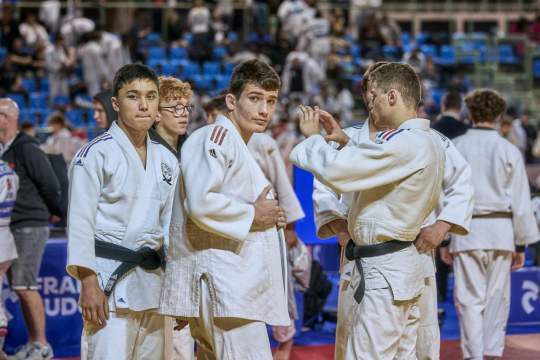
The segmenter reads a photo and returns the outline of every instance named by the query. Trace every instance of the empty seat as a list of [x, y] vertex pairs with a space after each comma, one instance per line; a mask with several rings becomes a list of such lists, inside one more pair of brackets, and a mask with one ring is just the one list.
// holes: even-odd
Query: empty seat
[[170, 48], [170, 59], [173, 60], [187, 59], [187, 52], [185, 48], [183, 47], [174, 47]]
[[43, 92], [32, 92], [31, 94], [30, 92], [29, 102], [30, 108], [36, 109], [40, 108], [47, 108], [48, 104], [48, 98], [47, 93]]
[[8, 93], [7, 96], [9, 98], [16, 102], [20, 109], [26, 108], [26, 101], [24, 96], [20, 94], [14, 93]]

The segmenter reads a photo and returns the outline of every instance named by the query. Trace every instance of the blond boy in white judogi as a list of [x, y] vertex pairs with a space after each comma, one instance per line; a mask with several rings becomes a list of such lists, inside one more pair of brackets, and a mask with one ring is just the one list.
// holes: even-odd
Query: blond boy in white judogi
[[[161, 358], [163, 350], [163, 317], [156, 313], [159, 303], [163, 273], [159, 263], [154, 262], [153, 269], [143, 269], [140, 264], [123, 275], [116, 275], [116, 271], [122, 262], [103, 257], [96, 246], [101, 242], [107, 246], [119, 245], [129, 251], [138, 251], [144, 248], [157, 251], [168, 247], [168, 233], [174, 191], [178, 174], [177, 158], [161, 145], [150, 140], [147, 131], [156, 118], [158, 104], [157, 78], [150, 68], [137, 64], [130, 64], [120, 69], [115, 80], [118, 89], [112, 104], [119, 113], [119, 120], [111, 125], [109, 130], [81, 149], [74, 159], [69, 170], [70, 184], [68, 222], [68, 249], [67, 270], [69, 274], [83, 282], [80, 301], [85, 322], [81, 343], [81, 359], [145, 359]], [[133, 142], [136, 136], [144, 142], [145, 156], [143, 162]], [[94, 276], [98, 284], [88, 283]], [[131, 133], [124, 129], [129, 124]]]
[[474, 206], [470, 232], [469, 236], [453, 236], [449, 249], [454, 257], [453, 261], [455, 278], [454, 296], [456, 308], [460, 320], [461, 346], [465, 359], [497, 358], [502, 357], [504, 346], [506, 325], [509, 313], [510, 297], [510, 270], [523, 266], [524, 258], [523, 247], [539, 240], [540, 236], [531, 205], [529, 185], [522, 155], [517, 148], [497, 133], [496, 124], [500, 114], [504, 112], [505, 101], [497, 92], [487, 89], [479, 89], [468, 95], [465, 100], [475, 127], [455, 140], [456, 147], [471, 165], [474, 190]]
[[[441, 141], [446, 151], [446, 156], [443, 183], [443, 191], [439, 203], [438, 216], [433, 212], [424, 223], [423, 228], [432, 224], [437, 220], [447, 222], [453, 225], [449, 232], [460, 234], [467, 234], [472, 213], [472, 185], [470, 177], [470, 168], [451, 142], [446, 137], [440, 136]], [[419, 301], [420, 319], [416, 352], [418, 359], [439, 359], [440, 338], [437, 314], [437, 302], [435, 278], [435, 269], [432, 251], [421, 254], [425, 276], [425, 288]], [[324, 238], [335, 235], [329, 224], [335, 220], [346, 220], [353, 194], [344, 194], [340, 197], [329, 188], [315, 179], [313, 196], [317, 234], [320, 238]], [[370, 131], [369, 118], [363, 123], [343, 130], [349, 136], [352, 145], [369, 141]], [[339, 354], [347, 344], [341, 341], [348, 330], [341, 326], [341, 317], [339, 317], [336, 338], [336, 350]]]
[[[198, 355], [205, 359], [268, 359], [272, 357], [265, 324], [276, 325], [288, 325], [285, 243], [275, 227], [285, 225], [286, 220], [276, 201], [266, 197], [271, 196], [269, 184], [246, 145], [253, 133], [264, 131], [275, 108], [279, 86], [279, 78], [271, 67], [256, 59], [239, 64], [233, 72], [230, 89], [226, 96], [228, 116], [219, 115], [215, 123], [201, 128], [193, 133], [183, 145], [182, 150], [182, 166], [184, 208], [188, 217], [184, 231], [177, 253], [172, 256], [167, 271], [175, 274], [174, 283], [186, 286], [178, 286], [163, 296], [160, 311], [165, 314], [187, 319], [198, 346]], [[164, 289], [172, 289], [166, 283]]]

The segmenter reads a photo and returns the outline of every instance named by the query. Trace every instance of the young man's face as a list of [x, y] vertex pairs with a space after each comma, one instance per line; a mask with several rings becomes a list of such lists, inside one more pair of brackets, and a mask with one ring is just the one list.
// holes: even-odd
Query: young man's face
[[368, 86], [368, 91], [366, 95], [366, 100], [368, 100], [368, 106], [369, 116], [372, 121], [374, 126], [379, 130], [384, 130], [387, 126], [386, 121], [388, 114], [389, 106], [387, 96], [387, 92], [385, 92], [380, 88], [376, 86], [376, 83], [370, 83]]
[[157, 84], [150, 80], [144, 79], [136, 79], [124, 85], [118, 92], [118, 96], [112, 98], [113, 109], [118, 112], [118, 121], [126, 128], [138, 132], [146, 132], [154, 123], [157, 119], [159, 105], [158, 88]]
[[189, 116], [192, 106], [189, 98], [182, 98], [174, 100], [164, 100], [160, 102], [160, 113], [161, 117], [159, 123], [159, 125], [171, 133], [179, 135], [183, 135], [187, 132], [187, 128], [189, 121]]
[[108, 123], [107, 114], [103, 105], [100, 101], [94, 100], [93, 99], [94, 111], [94, 119], [96, 123], [100, 128], [104, 129], [108, 127]]
[[253, 84], [247, 84], [238, 98], [235, 99], [233, 112], [237, 123], [243, 132], [252, 133], [260, 133], [265, 131], [271, 119], [277, 104], [278, 94], [278, 90], [265, 90], [258, 86]]

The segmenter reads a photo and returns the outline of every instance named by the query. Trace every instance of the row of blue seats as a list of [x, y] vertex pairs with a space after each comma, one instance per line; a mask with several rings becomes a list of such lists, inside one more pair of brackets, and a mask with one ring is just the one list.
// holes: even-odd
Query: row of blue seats
[[[148, 56], [148, 60], [177, 60], [188, 59], [188, 52], [186, 48], [182, 47], [172, 47], [168, 48], [160, 46], [155, 46], [153, 47], [149, 47], [147, 51]], [[212, 50], [212, 59], [217, 61], [221, 61], [226, 57], [227, 53], [226, 47], [222, 46], [214, 46]]]
[[[22, 109], [20, 113], [20, 122], [29, 122], [38, 127], [42, 127], [47, 125], [46, 123], [47, 119], [55, 110], [45, 107], [44, 108], [26, 109]], [[73, 109], [65, 112], [65, 115], [71, 124], [77, 127], [95, 127], [96, 125], [93, 116], [93, 110], [89, 109]]]
[[231, 63], [222, 63], [215, 61], [208, 61], [203, 63], [202, 67], [196, 62], [188, 60], [151, 60], [146, 63], [151, 67], [165, 73], [176, 74], [180, 74], [188, 78], [197, 75], [209, 75], [213, 76], [218, 75], [231, 75], [233, 71], [235, 64]]

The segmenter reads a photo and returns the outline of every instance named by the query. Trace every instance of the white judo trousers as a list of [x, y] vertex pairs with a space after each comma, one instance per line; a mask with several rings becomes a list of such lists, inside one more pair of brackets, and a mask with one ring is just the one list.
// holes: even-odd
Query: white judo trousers
[[112, 358], [119, 359], [141, 360], [154, 359], [160, 359], [164, 349], [164, 325], [165, 317], [154, 312], [146, 311], [139, 312], [118, 310], [120, 311], [109, 313], [109, 319], [106, 326], [102, 329], [95, 332], [85, 328], [82, 335], [81, 342], [81, 360], [108, 360]]
[[509, 314], [510, 302], [510, 283], [512, 256], [512, 252], [497, 250], [475, 250], [455, 253], [453, 266], [455, 277], [461, 280], [455, 282], [454, 294], [456, 309], [460, 320], [461, 348], [465, 359], [481, 360], [485, 356], [494, 356], [501, 357], [504, 349], [506, 322]]

